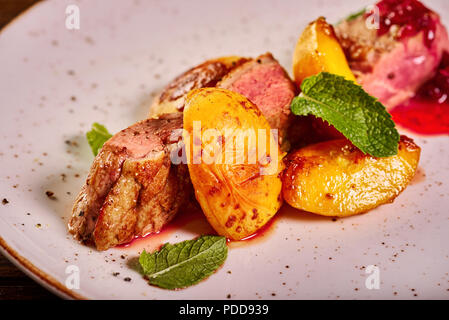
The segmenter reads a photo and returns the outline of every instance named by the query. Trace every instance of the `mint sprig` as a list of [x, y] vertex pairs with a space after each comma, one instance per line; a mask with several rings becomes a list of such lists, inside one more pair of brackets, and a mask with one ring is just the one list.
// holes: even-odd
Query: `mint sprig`
[[294, 114], [300, 116], [313, 115], [324, 120], [334, 127], [339, 131], [364, 153], [377, 157], [389, 157], [397, 154], [398, 150], [399, 134], [391, 117], [384, 106], [375, 98], [366, 93], [360, 86], [337, 75], [324, 72], [306, 79], [301, 84], [302, 93], [292, 100], [291, 109]]
[[150, 284], [167, 289], [175, 289], [188, 287], [197, 283], [209, 276], [219, 267], [223, 264], [227, 256], [227, 251], [226, 238], [219, 236], [202, 236], [194, 240], [189, 240], [178, 243], [174, 245], [167, 243], [158, 251], [152, 253], [148, 253], [144, 250], [141, 254], [139, 260], [143, 273], [148, 280]]
[[356, 12], [351, 14], [344, 19], [344, 21], [348, 21], [348, 22], [356, 19], [364, 14], [365, 14], [366, 10], [366, 8], [364, 8]]
[[86, 133], [86, 137], [94, 155], [95, 156], [97, 155], [99, 150], [107, 140], [109, 140], [112, 136], [104, 126], [100, 124], [95, 122], [94, 124], [93, 122], [92, 129], [88, 132]]

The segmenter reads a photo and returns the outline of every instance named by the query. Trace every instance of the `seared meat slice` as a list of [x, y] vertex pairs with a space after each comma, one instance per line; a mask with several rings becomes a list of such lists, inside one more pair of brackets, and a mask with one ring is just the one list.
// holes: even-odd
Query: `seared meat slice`
[[228, 73], [232, 70], [248, 60], [246, 58], [235, 56], [228, 56], [206, 61], [199, 65], [188, 70], [171, 81], [154, 101], [150, 109], [149, 117], [157, 118], [159, 115], [169, 113], [182, 112], [184, 105], [185, 95], [191, 90], [206, 87], [213, 87]]
[[[345, 51], [350, 66], [358, 81], [368, 93], [376, 97], [390, 109], [413, 96], [417, 88], [432, 77], [442, 57], [443, 51], [449, 49], [449, 44], [447, 32], [438, 15], [413, 0], [415, 6], [422, 6], [417, 12], [423, 16], [418, 18], [426, 19], [426, 25], [433, 26], [434, 30], [428, 31], [423, 30], [409, 36], [400, 28], [404, 26], [394, 25], [384, 35], [375, 29], [368, 29], [365, 22], [367, 17], [362, 16], [350, 21], [346, 21], [336, 26], [336, 33]], [[400, 1], [394, 5], [401, 5]], [[387, 10], [387, 14], [393, 14]]]
[[148, 119], [137, 123], [115, 135], [106, 142], [94, 161], [85, 185], [82, 189], [74, 205], [69, 225], [69, 231], [78, 239], [82, 241], [95, 244], [98, 250], [105, 250], [111, 247], [128, 242], [135, 237], [158, 231], [171, 220], [190, 195], [191, 187], [186, 164], [173, 165], [170, 160], [170, 152], [177, 152], [178, 141], [171, 141], [170, 136], [174, 130], [182, 128], [182, 115], [164, 115], [159, 119]]
[[240, 93], [256, 104], [268, 121], [271, 127], [279, 130], [280, 142], [281, 142], [291, 121], [290, 103], [296, 92], [295, 86], [285, 71], [269, 52], [254, 59], [235, 57], [226, 57], [208, 61], [185, 72], [170, 83], [152, 105], [150, 111], [150, 116], [154, 117], [169, 112], [182, 112], [184, 105], [185, 96], [190, 90], [205, 87], [219, 87]]
[[246, 97], [258, 107], [266, 118], [273, 129], [279, 129], [280, 143], [284, 137], [292, 119], [290, 108], [290, 104], [296, 93], [295, 87], [288, 75], [278, 62], [270, 53], [266, 53], [239, 66], [226, 75], [217, 85], [218, 87], [230, 90], [241, 94]]

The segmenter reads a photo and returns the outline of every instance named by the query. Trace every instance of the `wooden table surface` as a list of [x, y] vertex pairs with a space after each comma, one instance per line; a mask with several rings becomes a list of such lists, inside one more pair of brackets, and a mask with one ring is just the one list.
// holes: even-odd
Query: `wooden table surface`
[[[0, 254], [0, 300], [10, 299], [8, 300], [53, 299], [58, 299], [57, 297], [39, 285], [27, 276]], [[0, 30], [10, 21], [21, 12], [40, 0], [0, 0]]]

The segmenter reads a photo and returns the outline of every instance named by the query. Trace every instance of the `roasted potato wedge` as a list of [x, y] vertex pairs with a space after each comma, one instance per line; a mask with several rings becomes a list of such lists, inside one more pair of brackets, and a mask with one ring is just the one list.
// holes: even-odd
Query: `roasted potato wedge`
[[292, 153], [286, 160], [286, 169], [283, 176], [283, 195], [286, 202], [296, 208], [322, 215], [343, 217], [365, 212], [382, 204], [390, 202], [407, 186], [415, 174], [420, 156], [420, 148], [409, 138], [401, 135], [398, 154], [394, 156], [385, 158], [376, 158], [364, 154], [345, 139], [334, 140], [311, 145]]
[[192, 91], [187, 95], [184, 113], [184, 126], [183, 139], [186, 145], [189, 172], [194, 188], [196, 197], [201, 206], [206, 217], [217, 233], [233, 240], [239, 240], [253, 234], [274, 216], [282, 204], [282, 183], [280, 177], [283, 167], [283, 155], [266, 119], [255, 105], [240, 94], [223, 89], [213, 88], [205, 88]]
[[356, 80], [349, 66], [342, 48], [335, 34], [333, 27], [326, 22], [325, 18], [321, 17], [308, 25], [299, 38], [293, 56], [293, 69], [294, 79], [299, 87], [303, 80], [308, 77], [324, 71], [340, 75], [355, 82]]
[[191, 90], [206, 87], [213, 87], [226, 75], [232, 70], [238, 66], [249, 60], [249, 59], [237, 56], [227, 56], [206, 61], [199, 65], [188, 70], [177, 77], [167, 85], [157, 98], [155, 98], [150, 108], [149, 118], [156, 118], [162, 114], [182, 112], [185, 101], [185, 95]]

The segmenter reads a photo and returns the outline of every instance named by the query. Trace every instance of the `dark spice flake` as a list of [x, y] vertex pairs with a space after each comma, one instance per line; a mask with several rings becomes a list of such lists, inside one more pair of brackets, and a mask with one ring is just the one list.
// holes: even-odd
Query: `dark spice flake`
[[49, 199], [53, 200], [57, 200], [58, 199], [54, 196], [54, 192], [50, 191], [46, 191], [45, 193]]

